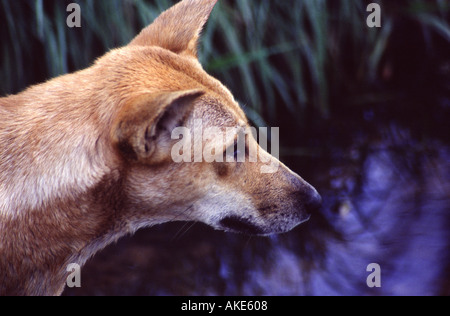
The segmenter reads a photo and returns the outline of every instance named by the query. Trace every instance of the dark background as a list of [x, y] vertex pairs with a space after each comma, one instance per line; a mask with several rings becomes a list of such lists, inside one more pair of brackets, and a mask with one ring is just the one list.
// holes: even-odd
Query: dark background
[[[315, 186], [324, 198], [324, 209], [307, 223], [288, 234], [266, 238], [247, 237], [216, 232], [200, 224], [168, 224], [141, 231], [98, 254], [82, 271], [82, 289], [67, 289], [67, 295], [450, 295], [450, 128], [450, 2], [435, 0], [374, 1], [382, 7], [382, 27], [370, 29], [366, 24], [368, 1], [348, 0], [238, 1], [220, 0], [204, 32], [200, 52], [201, 61], [207, 71], [225, 83], [241, 103], [249, 117], [256, 126], [280, 127], [282, 161]], [[84, 68], [110, 49], [126, 44], [145, 26], [176, 1], [102, 0], [69, 1], [55, 0], [0, 0], [0, 95], [18, 93], [28, 86], [62, 74]], [[71, 29], [66, 26], [66, 7], [71, 1], [81, 5], [82, 27]], [[382, 288], [368, 289], [366, 266], [371, 263], [379, 263], [382, 269]]]

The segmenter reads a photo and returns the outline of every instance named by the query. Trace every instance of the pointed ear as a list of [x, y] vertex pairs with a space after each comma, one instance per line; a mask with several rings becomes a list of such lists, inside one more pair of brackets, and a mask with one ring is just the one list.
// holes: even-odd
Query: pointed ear
[[143, 162], [155, 162], [160, 161], [166, 158], [166, 154], [171, 152], [171, 136], [173, 129], [180, 126], [184, 123], [191, 111], [196, 99], [204, 94], [203, 90], [197, 89], [193, 90], [144, 95], [137, 98], [128, 104], [120, 114], [113, 127], [112, 134], [113, 142], [122, 156], [129, 160]]
[[163, 13], [149, 26], [142, 31], [129, 45], [150, 46], [158, 46], [169, 50], [178, 54], [186, 54], [197, 57], [197, 47], [201, 31], [206, 23], [214, 7], [218, 0], [183, 0], [168, 10]]

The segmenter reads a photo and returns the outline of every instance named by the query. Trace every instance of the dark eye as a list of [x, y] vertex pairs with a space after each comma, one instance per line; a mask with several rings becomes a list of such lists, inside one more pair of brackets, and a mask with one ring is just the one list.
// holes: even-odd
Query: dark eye
[[235, 146], [234, 149], [234, 161], [239, 162], [237, 161], [241, 161], [240, 159], [242, 158], [242, 154], [240, 150], [239, 150], [237, 146]]
[[227, 162], [245, 162], [246, 157], [248, 154], [248, 148], [246, 144], [245, 143], [241, 143], [236, 140], [233, 145], [229, 146], [224, 153], [224, 161]]
[[238, 143], [236, 140], [233, 145], [229, 146], [225, 151], [224, 154], [224, 161], [227, 162], [233, 162], [229, 159], [232, 157], [234, 162], [237, 162], [241, 155], [241, 152], [238, 147]]

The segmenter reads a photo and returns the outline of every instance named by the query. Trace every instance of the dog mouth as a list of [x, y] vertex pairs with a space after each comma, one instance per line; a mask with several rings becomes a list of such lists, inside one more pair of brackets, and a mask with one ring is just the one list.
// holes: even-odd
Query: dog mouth
[[228, 216], [222, 219], [219, 223], [220, 227], [225, 231], [230, 232], [247, 235], [262, 236], [269, 236], [269, 235], [285, 233], [304, 223], [308, 222], [311, 218], [310, 214], [304, 216], [302, 220], [296, 221], [295, 225], [286, 225], [286, 227], [272, 227], [264, 228], [252, 222], [251, 220], [237, 216]]
[[218, 224], [227, 231], [244, 234], [251, 235], [264, 235], [265, 231], [260, 227], [251, 222], [250, 220], [238, 217], [239, 216], [229, 216], [222, 219]]

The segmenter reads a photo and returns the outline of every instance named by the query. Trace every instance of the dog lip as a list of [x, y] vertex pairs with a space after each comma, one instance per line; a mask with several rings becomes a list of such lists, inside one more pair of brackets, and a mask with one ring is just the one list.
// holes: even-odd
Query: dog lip
[[310, 220], [312, 216], [311, 214], [307, 214], [307, 216], [303, 219], [302, 219], [298, 225], [304, 224], [305, 223], [309, 221], [310, 221]]
[[222, 227], [229, 230], [237, 233], [241, 233], [249, 235], [264, 235], [265, 233], [263, 229], [252, 223], [247, 219], [241, 218], [237, 216], [229, 216], [224, 218], [218, 223], [222, 226]]

